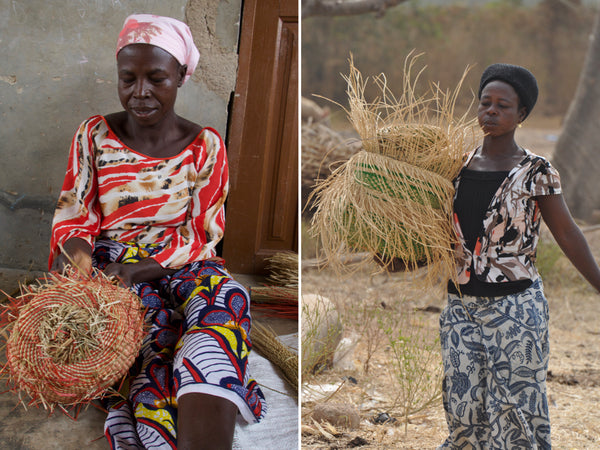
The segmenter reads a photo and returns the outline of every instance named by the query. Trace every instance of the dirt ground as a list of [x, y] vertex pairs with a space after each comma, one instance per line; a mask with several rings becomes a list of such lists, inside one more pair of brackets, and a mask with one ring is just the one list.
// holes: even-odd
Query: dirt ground
[[[410, 417], [407, 427], [391, 403], [398, 386], [390, 376], [390, 346], [385, 340], [380, 341], [376, 350], [369, 353], [367, 346], [369, 340], [364, 331], [357, 341], [353, 356], [354, 367], [349, 370], [329, 369], [304, 378], [302, 396], [302, 449], [319, 449], [365, 448], [374, 449], [433, 449], [444, 441], [447, 431], [441, 400], [437, 399], [432, 406]], [[600, 297], [580, 276], [556, 247], [548, 230], [543, 228], [538, 260], [544, 264], [543, 274], [546, 294], [550, 307], [550, 328], [551, 352], [547, 385], [552, 429], [552, 444], [555, 449], [576, 450], [600, 448], [600, 330]], [[445, 293], [427, 293], [413, 289], [402, 274], [373, 274], [364, 273], [342, 278], [332, 272], [305, 266], [302, 273], [302, 293], [319, 293], [332, 300], [344, 318], [366, 303], [380, 306], [391, 315], [420, 308], [423, 322], [434, 338], [437, 333], [439, 313], [445, 302]], [[558, 120], [550, 120], [518, 129], [517, 142], [536, 153], [551, 157], [560, 130]], [[323, 402], [352, 404], [358, 409], [361, 418], [359, 428], [353, 429], [313, 422], [312, 413], [316, 405]], [[580, 224], [596, 257], [600, 261], [600, 231], [586, 224]], [[356, 320], [353, 327], [345, 326], [344, 337], [356, 336]], [[391, 420], [377, 425], [375, 418], [382, 413], [388, 413]], [[364, 369], [367, 357], [370, 357], [368, 374]], [[327, 394], [319, 396], [327, 387], [331, 388]]]

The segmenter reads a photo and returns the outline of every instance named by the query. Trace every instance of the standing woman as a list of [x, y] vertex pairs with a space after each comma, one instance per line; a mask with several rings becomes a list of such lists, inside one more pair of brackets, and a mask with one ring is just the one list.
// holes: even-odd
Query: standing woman
[[548, 325], [548, 306], [535, 262], [541, 216], [566, 255], [583, 276], [600, 292], [600, 271], [582, 233], [572, 218], [562, 196], [559, 174], [547, 160], [517, 145], [514, 138], [515, 130], [531, 111], [537, 99], [538, 89], [534, 76], [525, 68], [506, 64], [492, 64], [482, 73], [479, 90], [478, 121], [485, 134], [482, 145], [469, 154], [455, 182], [454, 225], [458, 240], [455, 250], [458, 269], [458, 286], [449, 283], [448, 304], [440, 317], [442, 354], [444, 366], [443, 401], [450, 435], [440, 448], [547, 449], [551, 447], [546, 382], [549, 352]]
[[228, 191], [228, 170], [225, 146], [215, 129], [200, 126], [177, 115], [174, 110], [177, 91], [192, 74], [200, 58], [189, 29], [184, 23], [171, 18], [149, 15], [134, 15], [127, 18], [117, 44], [118, 93], [124, 111], [104, 116], [93, 116], [82, 123], [72, 141], [67, 172], [53, 221], [49, 267], [60, 272], [71, 261], [83, 272], [95, 267], [117, 278], [141, 297], [151, 326], [123, 393], [126, 399], [109, 405], [104, 431], [112, 448], [135, 449], [149, 448], [210, 449], [231, 448], [237, 412], [248, 422], [259, 421], [265, 414], [264, 396], [247, 371], [250, 327], [249, 296], [242, 286], [233, 280], [224, 268], [224, 261], [216, 256], [215, 248], [224, 233], [224, 204]]

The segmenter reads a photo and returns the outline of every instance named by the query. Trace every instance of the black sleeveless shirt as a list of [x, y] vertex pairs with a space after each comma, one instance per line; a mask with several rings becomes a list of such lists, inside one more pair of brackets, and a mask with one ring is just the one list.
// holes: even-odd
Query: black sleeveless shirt
[[[457, 215], [468, 250], [473, 252], [478, 238], [483, 234], [483, 223], [485, 215], [493, 197], [509, 173], [508, 171], [479, 171], [463, 168], [461, 172], [461, 178], [454, 204], [454, 211]], [[533, 283], [530, 279], [497, 283], [491, 283], [479, 280], [475, 274], [474, 268], [471, 266], [471, 275], [468, 283], [460, 286], [460, 294], [465, 295], [483, 297], [494, 297], [515, 294], [528, 288]], [[448, 284], [448, 292], [455, 294], [459, 294], [458, 290], [451, 280]]]

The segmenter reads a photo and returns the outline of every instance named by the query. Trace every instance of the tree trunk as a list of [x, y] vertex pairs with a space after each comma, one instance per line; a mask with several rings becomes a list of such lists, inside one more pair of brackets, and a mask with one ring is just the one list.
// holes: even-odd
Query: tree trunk
[[574, 98], [570, 106], [565, 119], [563, 131], [559, 137], [553, 159], [553, 163], [560, 173], [565, 199], [574, 217], [587, 221], [600, 218], [600, 190], [598, 182], [600, 175], [600, 81], [597, 76], [600, 72], [600, 10], [596, 17], [585, 62]]

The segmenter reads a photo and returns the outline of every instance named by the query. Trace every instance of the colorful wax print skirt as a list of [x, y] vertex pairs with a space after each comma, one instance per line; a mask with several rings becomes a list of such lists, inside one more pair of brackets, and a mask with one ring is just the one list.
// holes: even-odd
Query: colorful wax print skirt
[[[172, 275], [153, 282], [144, 282], [131, 287], [147, 309], [146, 318], [150, 328], [143, 342], [140, 354], [132, 369], [124, 389], [125, 399], [110, 402], [107, 406], [108, 414], [105, 424], [105, 434], [112, 449], [177, 448], [177, 397], [187, 393], [205, 393], [225, 398], [236, 404], [241, 415], [247, 422], [258, 422], [266, 412], [264, 397], [255, 380], [251, 379], [248, 372], [248, 356], [251, 346], [249, 335], [251, 326], [248, 295], [245, 289], [233, 279], [218, 262], [200, 261], [185, 266]], [[109, 262], [134, 263], [150, 255], [160, 247], [129, 244], [100, 239], [95, 245], [93, 256], [95, 265], [102, 270]]]
[[459, 297], [449, 293], [448, 304], [440, 316], [440, 334], [444, 367], [443, 400], [450, 435], [440, 449], [550, 449], [550, 427], [546, 388], [546, 378], [549, 354], [548, 317], [548, 305], [543, 293], [543, 284], [538, 278], [529, 288], [517, 294], [500, 297]]

